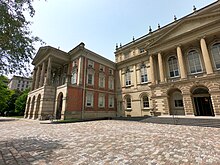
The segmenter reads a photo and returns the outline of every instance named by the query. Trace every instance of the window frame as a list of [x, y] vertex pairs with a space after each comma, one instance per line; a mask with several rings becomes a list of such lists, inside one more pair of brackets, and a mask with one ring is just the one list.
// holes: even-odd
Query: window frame
[[105, 76], [101, 74], [99, 74], [99, 87], [101, 88], [105, 88]]
[[[93, 92], [87, 92], [86, 95], [86, 107], [93, 107], [94, 103], [94, 96]], [[90, 103], [90, 105], [87, 104]], [[90, 97], [90, 98], [89, 99], [89, 97]]]
[[[200, 54], [198, 51], [199, 50], [194, 49], [190, 49], [192, 50], [188, 51], [187, 55], [188, 67], [190, 74], [198, 74], [203, 72], [203, 69], [201, 61]], [[194, 60], [199, 60], [198, 61], [201, 69], [201, 71], [197, 71], [196, 69], [198, 65], [196, 65], [196, 61]], [[193, 59], [189, 59], [190, 53], [192, 52], [196, 52], [197, 54], [191, 54], [194, 55], [192, 58]], [[194, 61], [192, 61], [193, 65], [194, 66], [191, 66], [191, 64], [190, 60], [192, 60]], [[192, 72], [192, 67], [194, 68], [195, 72]], [[197, 55], [197, 59], [195, 59], [195, 56], [196, 55]]]
[[[220, 41], [216, 42], [215, 43], [211, 45], [210, 51], [212, 55], [212, 59], [215, 66], [216, 70], [220, 70], [220, 48]], [[219, 57], [216, 58], [219, 58], [219, 59], [216, 60], [215, 56], [217, 55], [214, 54], [213, 51], [213, 47], [216, 45], [218, 45], [217, 50], [218, 48], [218, 55], [216, 56], [219, 56]], [[218, 63], [215, 62], [218, 61]], [[216, 66], [219, 65], [219, 67]]]
[[[140, 74], [141, 78], [140, 76], [141, 81], [141, 85], [142, 84], [148, 83], [148, 77], [147, 72], [147, 68], [145, 64], [142, 64], [140, 68]], [[142, 81], [143, 80], [145, 81]]]
[[130, 69], [127, 69], [125, 75], [125, 85], [128, 86], [126, 87], [131, 86], [131, 73]]
[[131, 102], [132, 104], [131, 97], [130, 95], [125, 97], [126, 103], [126, 109], [132, 109]]
[[[94, 85], [94, 73], [87, 73], [87, 85]], [[90, 81], [90, 77], [91, 79], [91, 83], [89, 83]], [[90, 76], [91, 74], [91, 78]]]
[[[171, 78], [175, 78], [180, 77], [180, 73], [179, 68], [178, 59], [176, 55], [172, 55], [170, 56], [169, 56], [167, 61], [168, 65], [168, 70], [170, 79]], [[175, 58], [176, 59], [176, 63], [177, 64], [173, 63], [173, 59], [172, 62], [172, 68], [169, 66], [171, 66], [169, 61], [171, 60], [169, 59], [172, 59]], [[174, 76], [171, 76], [171, 71], [172, 71]], [[176, 66], [177, 67], [174, 66], [175, 64]], [[176, 74], [177, 71], [178, 74]]]
[[[149, 102], [149, 98], [146, 94], [144, 95], [143, 95], [141, 99], [142, 101], [142, 108], [144, 109], [148, 109], [150, 106]], [[147, 100], [144, 100], [144, 98], [147, 98]], [[144, 105], [147, 104], [147, 106]]]
[[[105, 94], [101, 93], [99, 93], [98, 102], [98, 107], [101, 108], [105, 108]], [[100, 104], [101, 102], [102, 104], [103, 105]]]
[[[108, 107], [110, 108], [114, 108], [114, 101], [115, 103], [114, 96], [113, 95], [109, 95], [108, 102]], [[112, 106], [110, 106], [110, 103], [112, 103]]]

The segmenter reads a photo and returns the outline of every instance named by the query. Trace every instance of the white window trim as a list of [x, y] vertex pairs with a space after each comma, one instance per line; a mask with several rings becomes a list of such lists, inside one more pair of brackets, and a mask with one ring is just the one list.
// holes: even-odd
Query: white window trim
[[[100, 74], [99, 75], [99, 87], [101, 88], [105, 88], [105, 76]], [[102, 79], [100, 78], [103, 78], [103, 86], [101, 86], [101, 81]]]
[[[94, 85], [94, 73], [87, 73], [87, 85]], [[92, 76], [92, 84], [88, 83], [89, 81], [89, 74], [93, 75]]]
[[94, 61], [90, 60], [88, 60], [88, 68], [94, 68]]
[[[114, 104], [115, 100], [114, 102], [114, 96], [113, 95], [109, 95], [108, 104], [109, 109], [110, 108], [114, 108]], [[112, 106], [110, 106], [111, 99], [113, 101], [112, 104]]]
[[[98, 107], [103, 108], [105, 107], [105, 94], [99, 94], [98, 105]], [[102, 101], [103, 105], [100, 105], [101, 98], [102, 99], [104, 100], [102, 100], [103, 102]]]
[[[87, 92], [86, 95], [86, 107], [93, 107], [94, 99], [94, 94], [91, 92]], [[87, 105], [88, 103], [88, 96], [91, 96], [91, 105]]]
[[[108, 84], [110, 85], [108, 85], [109, 89], [114, 90], [114, 78], [110, 77], [109, 76], [109, 80]], [[112, 88], [111, 86], [112, 83]]]

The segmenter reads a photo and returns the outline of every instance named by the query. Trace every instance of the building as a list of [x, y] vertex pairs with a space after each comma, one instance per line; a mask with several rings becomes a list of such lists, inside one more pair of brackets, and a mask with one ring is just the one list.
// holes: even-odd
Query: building
[[80, 119], [89, 118], [112, 117], [116, 116], [116, 110], [115, 81], [114, 79], [115, 75], [115, 63], [85, 48], [84, 42], [80, 44], [67, 53], [49, 46], [41, 47], [37, 53], [32, 63], [35, 66], [33, 74], [33, 82], [31, 91], [29, 92], [25, 114], [25, 118], [42, 119], [47, 119], [51, 114], [57, 119], [82, 118]]
[[205, 116], [213, 116], [220, 115], [220, 1], [217, 1], [199, 10], [194, 9], [192, 13], [178, 20], [175, 17], [173, 22], [163, 27], [158, 26], [158, 29], [154, 31], [150, 28], [148, 34], [137, 39], [123, 46], [116, 47], [115, 58], [116, 56], [117, 71], [119, 74], [119, 81], [117, 81], [117, 96], [118, 112], [120, 116], [134, 116], [157, 115], [182, 115]]
[[18, 76], [13, 76], [10, 80], [8, 85], [9, 89], [14, 90], [18, 90], [23, 91], [30, 88], [32, 84], [32, 80], [33, 79], [24, 77]]
[[158, 29], [154, 31], [150, 28], [148, 34], [132, 41], [124, 45], [116, 46], [115, 56], [116, 63], [112, 62], [97, 54], [85, 48], [85, 44], [81, 43], [68, 53], [62, 51], [49, 46], [41, 47], [33, 61], [34, 69], [32, 89], [28, 96], [27, 104], [25, 114], [25, 118], [39, 119], [47, 119], [48, 115], [52, 115], [59, 119], [81, 118], [81, 119], [105, 117], [128, 116], [172, 115], [201, 116], [215, 116], [220, 115], [220, 1], [217, 1], [199, 10], [194, 9], [192, 13], [180, 19], [174, 18], [174, 21], [163, 27], [158, 26]]

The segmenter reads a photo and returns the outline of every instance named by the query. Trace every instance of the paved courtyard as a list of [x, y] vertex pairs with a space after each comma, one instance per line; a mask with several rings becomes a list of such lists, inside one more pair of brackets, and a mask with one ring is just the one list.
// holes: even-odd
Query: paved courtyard
[[29, 164], [50, 165], [66, 165], [89, 164], [93, 165], [100, 164], [108, 165], [113, 164], [132, 164], [136, 165], [141, 164], [168, 164], [194, 164], [220, 164], [220, 128], [199, 127], [193, 126], [167, 125], [152, 124], [139, 122], [107, 120], [62, 124], [43, 124], [38, 121], [21, 119], [13, 121], [0, 118], [0, 165], [8, 164], [13, 165], [19, 164], [24, 165]]

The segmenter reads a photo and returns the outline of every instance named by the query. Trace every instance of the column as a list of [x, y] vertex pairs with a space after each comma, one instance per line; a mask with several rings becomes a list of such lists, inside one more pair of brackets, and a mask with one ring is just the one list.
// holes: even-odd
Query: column
[[136, 68], [136, 64], [134, 64], [133, 67], [133, 73], [134, 73], [132, 77], [133, 82], [134, 84], [134, 88], [137, 88], [137, 77]]
[[82, 57], [80, 57], [78, 62], [78, 66], [77, 79], [77, 85], [81, 84], [81, 80], [83, 68], [82, 65], [83, 65], [83, 61]]
[[178, 60], [180, 71], [181, 78], [183, 79], [187, 77], [185, 67], [183, 60], [182, 50], [181, 49], [179, 45], [177, 48], [177, 52]]
[[163, 62], [161, 53], [158, 53], [158, 57], [159, 69], [160, 78], [160, 82], [164, 82], [165, 81], [164, 77], [164, 73]]
[[152, 54], [150, 57], [150, 62], [151, 76], [151, 83], [155, 83], [155, 79], [154, 70], [154, 64]]
[[39, 84], [40, 87], [43, 86], [44, 82], [45, 72], [45, 62], [43, 62], [42, 67], [40, 78], [40, 86]]
[[207, 74], [212, 74], [213, 72], [213, 70], [211, 62], [209, 53], [207, 47], [206, 42], [204, 38], [203, 38], [200, 40], [200, 44], [202, 52], [203, 57], [206, 70]]
[[35, 84], [36, 78], [36, 69], [34, 67], [33, 73], [33, 77], [31, 90], [32, 92], [35, 88]]
[[38, 66], [36, 75], [35, 88], [36, 90], [39, 86], [39, 84], [40, 72], [41, 68], [42, 67]]
[[49, 57], [48, 60], [47, 70], [46, 77], [46, 85], [50, 85], [51, 79], [51, 57]]

